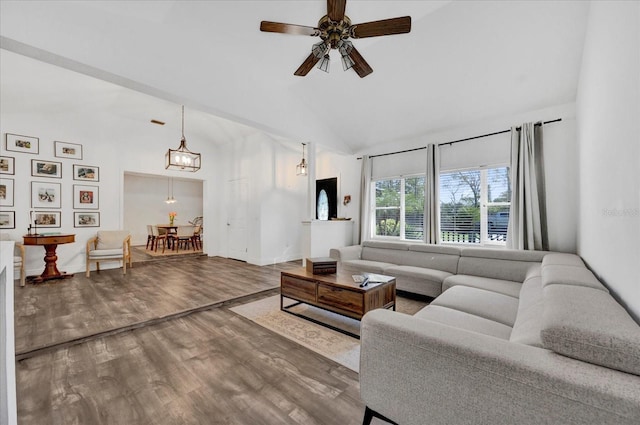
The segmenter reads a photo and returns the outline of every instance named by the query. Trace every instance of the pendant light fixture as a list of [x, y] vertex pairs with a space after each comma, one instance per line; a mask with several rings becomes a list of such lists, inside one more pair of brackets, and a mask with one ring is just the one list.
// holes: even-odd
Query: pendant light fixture
[[306, 144], [302, 142], [303, 150], [303, 154], [301, 162], [296, 166], [296, 175], [301, 176], [306, 176], [307, 174], [307, 164], [305, 158], [305, 148]]
[[164, 203], [171, 204], [175, 203], [178, 201], [174, 198], [173, 193], [173, 178], [169, 177], [168, 179], [168, 183], [167, 198]]
[[201, 166], [201, 157], [200, 153], [195, 153], [188, 150], [186, 146], [186, 140], [184, 134], [184, 106], [182, 106], [182, 135], [180, 145], [178, 149], [169, 149], [165, 156], [165, 168], [168, 169], [183, 171], [195, 172], [199, 170]]

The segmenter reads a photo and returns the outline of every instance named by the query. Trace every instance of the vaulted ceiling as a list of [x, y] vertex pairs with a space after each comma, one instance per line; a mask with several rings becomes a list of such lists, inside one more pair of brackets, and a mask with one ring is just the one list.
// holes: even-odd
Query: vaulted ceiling
[[[125, 87], [297, 141], [310, 141], [348, 153], [362, 152], [383, 143], [447, 129], [478, 121], [575, 101], [588, 9], [588, 2], [546, 1], [347, 1], [346, 14], [356, 23], [407, 15], [412, 16], [412, 31], [408, 34], [354, 40], [354, 44], [375, 71], [363, 80], [353, 71], [343, 72], [337, 52], [332, 52], [332, 68], [329, 74], [313, 69], [306, 78], [292, 75], [309, 53], [316, 38], [259, 32], [260, 20], [267, 20], [313, 26], [326, 12], [326, 1], [15, 1], [0, 1], [0, 38], [2, 48], [110, 81]], [[37, 87], [55, 99], [57, 109], [73, 106], [73, 94], [42, 82], [31, 85], [26, 79], [38, 77], [25, 72], [25, 89]], [[25, 93], [3, 87], [2, 97], [14, 96], [17, 103]], [[175, 110], [167, 111], [167, 119], [175, 118]]]

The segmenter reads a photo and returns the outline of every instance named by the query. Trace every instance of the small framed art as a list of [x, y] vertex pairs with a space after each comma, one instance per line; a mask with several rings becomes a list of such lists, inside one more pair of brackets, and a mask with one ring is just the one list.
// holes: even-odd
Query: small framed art
[[99, 186], [78, 185], [74, 185], [73, 188], [74, 192], [73, 201], [73, 209], [98, 209], [99, 201]]
[[5, 174], [14, 175], [15, 173], [15, 159], [12, 157], [4, 156], [0, 156], [0, 174]]
[[8, 207], [12, 207], [14, 204], [14, 179], [1, 178], [0, 181], [0, 206]]
[[54, 141], [54, 148], [55, 156], [60, 158], [81, 159], [83, 158], [82, 149], [82, 145], [78, 144], [64, 142], [58, 141]]
[[82, 165], [78, 165], [74, 164], [73, 167], [73, 180], [93, 181], [98, 182], [99, 180], [99, 167], [93, 166]]
[[74, 212], [74, 227], [100, 227], [100, 212]]
[[62, 163], [43, 160], [32, 159], [32, 170], [31, 175], [34, 176], [39, 177], [62, 178]]
[[31, 208], [61, 208], [61, 183], [37, 182], [31, 182]]
[[0, 229], [14, 229], [15, 227], [15, 212], [13, 211], [1, 211], [0, 214]]
[[20, 152], [24, 153], [37, 154], [39, 153], [39, 138], [35, 137], [19, 135], [7, 133], [5, 135], [6, 150], [9, 151]]
[[57, 228], [61, 227], [60, 218], [61, 220], [61, 213], [58, 211], [35, 211], [33, 215], [34, 215], [34, 222], [37, 227], [48, 228]]

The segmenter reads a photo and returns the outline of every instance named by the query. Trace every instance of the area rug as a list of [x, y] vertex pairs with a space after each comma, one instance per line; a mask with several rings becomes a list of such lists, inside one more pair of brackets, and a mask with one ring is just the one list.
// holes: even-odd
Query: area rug
[[[280, 310], [280, 296], [276, 295], [232, 308], [230, 310], [317, 353], [338, 363], [356, 372], [359, 371], [360, 344], [358, 339], [352, 337], [287, 313]], [[327, 323], [333, 326], [356, 334], [360, 333], [360, 321], [310, 306], [302, 304], [291, 308], [294, 312], [308, 316], [323, 323]], [[427, 304], [426, 302], [398, 298], [397, 310], [410, 314], [414, 313]], [[293, 301], [285, 298], [285, 306], [293, 304]]]

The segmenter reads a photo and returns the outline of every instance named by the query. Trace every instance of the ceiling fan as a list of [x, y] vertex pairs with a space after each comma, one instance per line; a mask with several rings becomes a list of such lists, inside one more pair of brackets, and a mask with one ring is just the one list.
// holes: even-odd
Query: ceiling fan
[[407, 16], [357, 24], [352, 25], [349, 17], [345, 15], [346, 0], [327, 0], [327, 14], [320, 19], [316, 27], [265, 21], [261, 21], [260, 30], [264, 32], [272, 32], [296, 35], [304, 35], [321, 38], [321, 41], [313, 45], [312, 52], [293, 75], [306, 76], [317, 63], [319, 69], [329, 72], [329, 53], [331, 49], [337, 49], [341, 55], [344, 70], [351, 68], [362, 78], [374, 71], [351, 43], [350, 38], [354, 39], [408, 33], [411, 29], [411, 17]]

